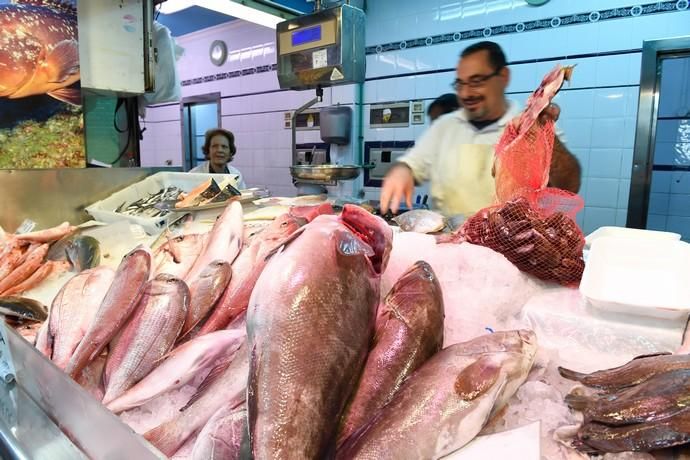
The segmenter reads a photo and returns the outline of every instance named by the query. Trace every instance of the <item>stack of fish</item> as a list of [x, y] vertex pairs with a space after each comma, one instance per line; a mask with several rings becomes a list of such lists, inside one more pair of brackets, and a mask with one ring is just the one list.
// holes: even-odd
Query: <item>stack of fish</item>
[[356, 206], [346, 205], [339, 216], [328, 206], [296, 207], [275, 219], [267, 228], [245, 240], [241, 204], [232, 202], [221, 214], [210, 233], [170, 238], [153, 253], [141, 246], [127, 254], [116, 271], [102, 266], [85, 270], [67, 282], [56, 296], [35, 346], [114, 413], [129, 411], [159, 398], [164, 399], [182, 386], [193, 385], [196, 391], [171, 418], [165, 418], [143, 435], [169, 457], [190, 444], [193, 459], [233, 459], [245, 448], [256, 458], [436, 458], [457, 450], [475, 437], [493, 414], [500, 410], [526, 378], [536, 353], [536, 338], [531, 331], [498, 332], [443, 349], [444, 310], [441, 286], [429, 263], [420, 261], [409, 267], [379, 305], [380, 278], [387, 265], [392, 246], [392, 230], [383, 220]]
[[134, 216], [147, 217], [153, 217], [164, 216], [168, 214], [169, 210], [162, 209], [159, 205], [166, 202], [176, 202], [182, 193], [182, 190], [174, 186], [163, 188], [155, 193], [151, 193], [147, 196], [139, 199], [131, 203], [123, 202], [115, 210], [115, 212]]
[[0, 296], [7, 296], [19, 294], [34, 288], [53, 273], [59, 273], [73, 267], [78, 271], [98, 265], [100, 260], [100, 254], [97, 240], [90, 237], [77, 234], [77, 227], [71, 226], [67, 221], [57, 226], [43, 230], [20, 234], [4, 234], [0, 236]]
[[584, 416], [584, 424], [579, 430], [573, 444], [580, 450], [592, 453], [621, 452], [633, 451], [644, 452], [690, 443], [690, 354], [661, 354], [639, 357], [620, 367], [584, 374], [567, 369], [558, 368], [563, 377], [580, 382], [599, 391], [592, 395], [588, 395], [581, 391], [575, 390], [566, 397], [566, 402], [572, 408], [582, 412]]

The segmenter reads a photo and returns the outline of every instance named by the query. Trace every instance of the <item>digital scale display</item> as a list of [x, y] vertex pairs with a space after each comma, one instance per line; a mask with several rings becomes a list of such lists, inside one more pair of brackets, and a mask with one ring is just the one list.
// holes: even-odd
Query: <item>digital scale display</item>
[[322, 29], [320, 24], [315, 26], [303, 29], [293, 32], [291, 38], [292, 42], [292, 46], [294, 47], [314, 42], [320, 41], [322, 37]]

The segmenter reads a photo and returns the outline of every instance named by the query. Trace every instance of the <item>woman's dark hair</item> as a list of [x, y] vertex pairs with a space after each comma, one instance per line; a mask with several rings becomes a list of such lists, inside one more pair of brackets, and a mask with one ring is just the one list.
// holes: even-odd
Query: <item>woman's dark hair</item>
[[498, 71], [507, 65], [506, 57], [501, 47], [497, 43], [489, 41], [482, 41], [469, 46], [462, 51], [461, 58], [483, 51], [487, 51], [489, 62], [495, 71]]
[[236, 152], [236, 147], [234, 141], [234, 137], [233, 133], [227, 130], [220, 128], [214, 128], [206, 131], [205, 136], [205, 141], [202, 147], [202, 151], [208, 160], [211, 140], [214, 136], [219, 135], [225, 136], [228, 140], [230, 153], [230, 159], [231, 161]]
[[427, 109], [427, 115], [431, 115], [432, 110], [437, 107], [441, 110], [441, 114], [444, 114], [452, 112], [460, 108], [457, 94], [453, 93], [447, 93], [440, 96], [432, 102], [429, 105]]

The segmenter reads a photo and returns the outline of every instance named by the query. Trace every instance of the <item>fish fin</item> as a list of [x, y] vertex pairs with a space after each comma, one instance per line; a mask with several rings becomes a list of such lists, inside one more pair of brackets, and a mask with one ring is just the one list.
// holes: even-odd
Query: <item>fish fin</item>
[[670, 355], [673, 353], [669, 352], [656, 352], [658, 353], [642, 354], [644, 355], [635, 356], [631, 361], [637, 360], [638, 359], [647, 358]]
[[180, 411], [181, 413], [187, 409], [202, 396], [205, 392], [225, 371], [231, 363], [235, 355], [232, 355], [223, 360], [213, 368], [199, 386], [194, 394]]
[[567, 405], [572, 409], [579, 411], [583, 411], [586, 407], [594, 402], [594, 398], [589, 397], [585, 395], [572, 392], [565, 396], [564, 400]]
[[244, 436], [243, 437], [242, 445], [245, 446], [249, 454], [246, 458], [251, 460], [253, 451], [251, 435], [254, 429], [257, 419], [257, 412], [258, 410], [256, 397], [258, 385], [257, 372], [261, 369], [260, 362], [260, 357], [257, 352], [255, 343], [249, 354], [250, 370], [247, 382], [246, 404], [247, 410], [247, 422], [246, 447]]
[[82, 106], [81, 91], [77, 89], [65, 88], [61, 88], [53, 91], [48, 92], [47, 94], [52, 97], [63, 102], [76, 106]]
[[73, 39], [60, 41], [46, 57], [46, 63], [48, 67], [56, 70], [49, 78], [49, 83], [61, 83], [66, 81], [71, 77], [79, 73], [79, 63], [78, 42]]
[[273, 249], [269, 250], [263, 260], [266, 261], [276, 254], [280, 252], [283, 248], [287, 246], [297, 238], [304, 231], [304, 227], [301, 227], [284, 239], [279, 241]]
[[565, 368], [559, 366], [558, 369], [559, 374], [564, 378], [570, 380], [578, 381], [582, 381], [588, 374], [578, 372]]
[[485, 393], [498, 381], [501, 374], [501, 369], [493, 363], [490, 357], [481, 357], [461, 371], [455, 382], [455, 392], [464, 400], [473, 400]]
[[347, 256], [351, 256], [361, 254], [371, 258], [374, 254], [373, 249], [350, 231], [339, 230], [335, 232], [337, 241], [337, 249], [340, 254]]

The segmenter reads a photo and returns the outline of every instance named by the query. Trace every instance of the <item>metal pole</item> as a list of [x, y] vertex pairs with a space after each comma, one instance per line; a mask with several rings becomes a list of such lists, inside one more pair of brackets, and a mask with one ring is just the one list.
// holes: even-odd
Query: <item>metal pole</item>
[[292, 144], [292, 164], [297, 166], [297, 158], [296, 135], [296, 122], [297, 116], [305, 110], [317, 103], [322, 102], [323, 96], [323, 89], [319, 85], [316, 89], [316, 97], [303, 105], [294, 111], [291, 118]]

